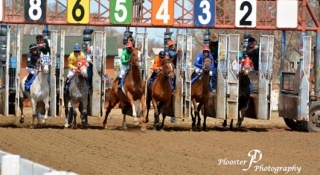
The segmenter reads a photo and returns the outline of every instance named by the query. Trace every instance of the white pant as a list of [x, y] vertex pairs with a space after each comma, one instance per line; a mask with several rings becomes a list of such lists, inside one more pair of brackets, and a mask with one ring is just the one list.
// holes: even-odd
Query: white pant
[[69, 69], [69, 71], [67, 77], [69, 79], [75, 74], [75, 70]]
[[[198, 68], [196, 68], [193, 70], [197, 73], [202, 73], [202, 69]], [[213, 74], [213, 73], [210, 69], [209, 75], [212, 76]]]
[[33, 68], [26, 67], [27, 72], [33, 74], [37, 73], [37, 70]]
[[119, 77], [122, 78], [124, 77], [122, 76], [124, 76], [126, 71], [130, 68], [130, 65], [122, 65], [121, 63], [120, 67], [121, 71]]

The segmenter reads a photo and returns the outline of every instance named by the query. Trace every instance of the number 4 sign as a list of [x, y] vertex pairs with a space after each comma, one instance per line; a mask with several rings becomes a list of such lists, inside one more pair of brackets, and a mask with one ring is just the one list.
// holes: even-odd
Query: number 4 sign
[[245, 27], [252, 28], [256, 27], [256, 14], [257, 4], [257, 0], [236, 0], [236, 4], [235, 9], [236, 10], [235, 15], [235, 23], [236, 27], [241, 28]]
[[174, 19], [174, 0], [155, 0], [153, 1], [152, 2], [152, 25], [163, 26], [173, 25]]

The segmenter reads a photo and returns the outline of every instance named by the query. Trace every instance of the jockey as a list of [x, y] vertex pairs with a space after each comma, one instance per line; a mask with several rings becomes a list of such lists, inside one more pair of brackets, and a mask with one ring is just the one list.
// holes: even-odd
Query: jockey
[[154, 59], [153, 68], [152, 66], [153, 72], [150, 78], [149, 82], [149, 86], [152, 85], [152, 84], [154, 80], [157, 76], [160, 71], [161, 71], [163, 64], [164, 60], [169, 58], [167, 57], [165, 52], [164, 51], [160, 51], [158, 55], [158, 57], [157, 55]]
[[77, 69], [77, 64], [79, 59], [84, 59], [86, 58], [84, 54], [81, 52], [81, 48], [77, 43], [74, 47], [74, 51], [69, 55], [68, 62], [69, 71], [66, 79], [65, 85], [65, 89], [67, 92], [68, 88], [69, 81], [75, 73], [76, 67]]
[[198, 54], [197, 57], [194, 62], [194, 68], [195, 66], [194, 72], [197, 73], [197, 74], [202, 72], [203, 64], [205, 58], [209, 58], [213, 61], [212, 62], [210, 69], [210, 78], [211, 76], [210, 86], [212, 89], [216, 89], [216, 71], [215, 66], [214, 59], [211, 53], [208, 45], [204, 45], [203, 50], [203, 51]]
[[92, 84], [93, 68], [93, 61], [92, 46], [89, 46], [91, 45], [87, 43], [83, 43], [81, 47], [82, 47], [83, 52], [89, 65], [87, 71], [88, 69], [88, 82], [91, 90]]
[[31, 80], [31, 79], [36, 72], [37, 74], [36, 66], [37, 60], [40, 59], [40, 51], [39, 53], [37, 44], [30, 44], [29, 49], [30, 50], [27, 56], [27, 65], [26, 69], [29, 74], [25, 82], [26, 83]]
[[123, 84], [124, 77], [127, 71], [128, 71], [130, 67], [129, 60], [130, 62], [132, 52], [133, 44], [132, 42], [127, 42], [126, 47], [125, 51], [124, 49], [121, 56], [121, 63], [120, 67], [121, 71], [119, 77], [119, 82], [118, 89], [122, 89], [121, 88]]
[[42, 35], [37, 35], [36, 38], [38, 50], [39, 50], [43, 60], [45, 61], [43, 62], [49, 62], [50, 64], [50, 47], [47, 39], [44, 39]]
[[173, 62], [176, 67], [177, 58], [178, 54], [182, 53], [181, 52], [181, 49], [178, 49], [177, 51], [175, 43], [171, 40], [169, 40], [168, 39], [167, 44], [169, 48], [168, 53], [169, 58], [174, 60], [173, 61]]
[[256, 40], [256, 39], [252, 37], [248, 39], [248, 45], [246, 49], [246, 55], [248, 55], [252, 60], [254, 66], [254, 70], [257, 71], [259, 70], [259, 44]]

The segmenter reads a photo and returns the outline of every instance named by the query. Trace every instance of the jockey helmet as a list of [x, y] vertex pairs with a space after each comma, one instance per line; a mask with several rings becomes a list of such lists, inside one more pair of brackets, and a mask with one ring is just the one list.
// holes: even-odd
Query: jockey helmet
[[161, 58], [165, 58], [166, 54], [164, 51], [160, 51], [159, 54], [160, 59]]
[[81, 49], [79, 45], [77, 43], [74, 47], [74, 51], [81, 51]]
[[238, 52], [238, 55], [237, 55], [239, 59], [243, 59], [243, 53], [242, 52]]
[[248, 44], [250, 45], [255, 43], [253, 42], [256, 42], [255, 38], [252, 37], [248, 39]]
[[209, 51], [210, 52], [209, 46], [207, 44], [203, 46], [203, 51]]
[[34, 50], [38, 47], [37, 44], [30, 44], [29, 46], [29, 50], [32, 51]]
[[37, 39], [43, 38], [43, 35], [37, 35], [36, 38]]
[[83, 50], [86, 50], [88, 46], [88, 44], [87, 43], [83, 43], [81, 47], [82, 47]]
[[172, 40], [168, 40], [167, 43], [168, 46], [174, 45], [174, 42]]
[[132, 48], [133, 46], [132, 42], [127, 42], [126, 47], [127, 48]]

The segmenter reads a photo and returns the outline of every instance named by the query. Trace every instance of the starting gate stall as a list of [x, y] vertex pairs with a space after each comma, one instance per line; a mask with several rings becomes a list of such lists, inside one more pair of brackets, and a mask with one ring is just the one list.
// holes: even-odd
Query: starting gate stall
[[106, 43], [106, 33], [101, 31], [95, 31], [93, 34], [93, 67], [92, 88], [92, 93], [90, 99], [90, 106], [91, 116], [97, 116], [101, 117], [103, 115], [104, 111], [104, 105], [105, 101], [104, 92], [105, 87], [104, 79], [105, 69], [106, 49], [105, 51]]
[[54, 31], [51, 31], [50, 46], [50, 54], [51, 59], [50, 74], [50, 106], [51, 116], [54, 117], [57, 115], [57, 111], [59, 111], [59, 107], [58, 103], [57, 98], [59, 98], [59, 90], [61, 87], [60, 88], [58, 84], [57, 86], [56, 75], [56, 71], [57, 64], [56, 66], [57, 60], [57, 55], [58, 33], [56, 30], [52, 30]]
[[63, 96], [64, 92], [65, 77], [64, 68], [64, 64], [65, 46], [65, 32], [66, 31], [62, 30], [60, 32], [60, 52], [59, 64], [56, 65], [59, 67], [59, 81], [58, 85], [59, 89], [59, 95], [58, 93], [59, 98], [58, 103], [59, 101], [59, 116], [62, 116], [62, 113], [64, 113], [64, 107], [68, 107], [68, 104], [64, 104]]
[[259, 52], [259, 71], [251, 71], [249, 75], [251, 84], [252, 84], [253, 90], [250, 95], [251, 96], [249, 104], [248, 109], [243, 111], [243, 116], [256, 119], [269, 120], [271, 117], [271, 99], [270, 101], [271, 96], [272, 80], [273, 52], [274, 40], [274, 36], [268, 35], [261, 35], [260, 39]]
[[240, 45], [240, 39], [239, 35], [235, 34], [219, 34], [219, 43], [220, 47], [219, 48], [218, 55], [224, 51], [220, 50], [224, 47], [226, 54], [225, 59], [218, 59], [217, 76], [217, 88], [216, 92], [211, 93], [211, 98], [209, 98], [209, 107], [207, 112], [208, 116], [220, 119], [226, 119], [226, 117], [229, 119], [237, 119], [238, 113], [238, 91], [239, 85], [237, 76], [234, 72], [232, 68], [232, 62], [238, 64], [239, 62], [238, 54]]
[[184, 88], [183, 94], [184, 100], [183, 98], [184, 104], [184, 117], [187, 118], [191, 118], [191, 110], [190, 110], [192, 106], [191, 95], [191, 76], [193, 71], [192, 54], [193, 39], [191, 35], [187, 35], [186, 38], [187, 42], [186, 43], [186, 49], [183, 54], [185, 55], [183, 70], [184, 74], [183, 79], [183, 83]]
[[[279, 100], [279, 116], [284, 118], [286, 125], [290, 128], [294, 130], [301, 130], [299, 129], [315, 132], [320, 132], [319, 126], [319, 107], [320, 103], [317, 101], [316, 97], [312, 97], [310, 94], [312, 91], [310, 87], [310, 81], [311, 47], [311, 37], [302, 35], [301, 39], [302, 48], [300, 45], [301, 53], [300, 64], [295, 72], [281, 72], [281, 80]], [[315, 59], [316, 62], [316, 56]]]
[[148, 53], [148, 34], [144, 32], [144, 33], [137, 32], [135, 38], [135, 45], [136, 47], [140, 47], [141, 45], [141, 53], [139, 57], [141, 59], [139, 60], [141, 64], [141, 71], [142, 79], [145, 80], [149, 77], [149, 72], [147, 68], [150, 66], [146, 64], [149, 64], [147, 60], [148, 60], [149, 57], [147, 51]]

